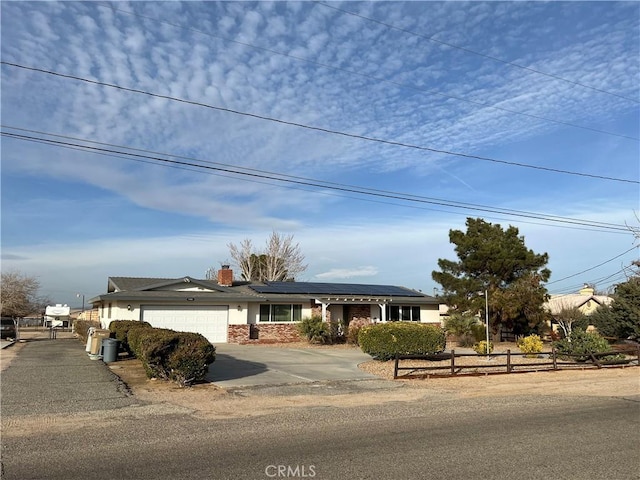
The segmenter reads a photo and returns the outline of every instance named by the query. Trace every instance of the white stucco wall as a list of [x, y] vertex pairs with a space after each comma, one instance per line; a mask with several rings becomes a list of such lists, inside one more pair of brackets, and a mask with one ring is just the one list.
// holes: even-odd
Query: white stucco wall
[[421, 308], [420, 315], [421, 323], [434, 323], [441, 324], [439, 305], [422, 305]]
[[[98, 309], [100, 321], [103, 328], [107, 328], [110, 322], [116, 320], [141, 320], [141, 304], [132, 302], [111, 302], [111, 315], [109, 315], [108, 303]], [[249, 323], [259, 324], [260, 303], [237, 302], [232, 304], [224, 303], [206, 303], [211, 306], [219, 305], [228, 306], [228, 325], [243, 325]], [[421, 323], [441, 323], [438, 305], [422, 305], [421, 310]], [[343, 320], [343, 306], [339, 304], [328, 306], [332, 320]], [[302, 318], [310, 317], [312, 313], [312, 307], [310, 303], [302, 304]], [[377, 318], [380, 322], [380, 308], [372, 303], [370, 307], [370, 318]], [[193, 306], [194, 303], [184, 303], [184, 306]], [[172, 302], [171, 306], [181, 306]]]

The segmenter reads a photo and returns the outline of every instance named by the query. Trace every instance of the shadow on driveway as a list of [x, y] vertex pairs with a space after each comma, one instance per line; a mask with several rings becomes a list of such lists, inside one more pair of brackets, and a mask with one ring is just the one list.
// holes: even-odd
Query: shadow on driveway
[[284, 385], [284, 384], [375, 379], [376, 377], [359, 369], [357, 365], [372, 358], [357, 349], [340, 349], [286, 348], [255, 345], [217, 344], [216, 360], [210, 367], [206, 380], [223, 387], [255, 386], [266, 385]]
[[215, 383], [242, 379], [267, 372], [267, 366], [263, 363], [252, 361], [243, 360], [234, 356], [227, 354], [216, 353], [216, 359], [214, 363], [209, 366], [209, 372], [205, 380]]

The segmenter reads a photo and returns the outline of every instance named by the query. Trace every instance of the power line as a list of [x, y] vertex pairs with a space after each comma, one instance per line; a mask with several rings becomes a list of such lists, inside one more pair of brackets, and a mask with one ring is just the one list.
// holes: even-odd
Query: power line
[[327, 69], [337, 71], [391, 85], [404, 89], [434, 95], [504, 112], [575, 128], [637, 141], [640, 137], [631, 136], [585, 126], [510, 109], [487, 103], [447, 94], [431, 89], [425, 89], [378, 77], [361, 72], [351, 70], [283, 52], [232, 39], [219, 35], [148, 16], [107, 5], [98, 4], [98, 6], [108, 8], [118, 12], [141, 18], [210, 37], [273, 54], [282, 56], [321, 67]]
[[567, 295], [574, 294], [582, 288], [586, 284], [598, 286], [604, 283], [605, 287], [598, 287], [599, 290], [613, 286], [628, 279], [628, 277], [625, 273], [625, 268], [624, 268], [611, 274], [595, 279], [591, 279], [581, 283], [568, 286], [559, 290], [551, 292], [554, 295]]
[[551, 282], [547, 282], [546, 285], [550, 285], [562, 281], [578, 276], [602, 266], [621, 257], [635, 249], [639, 248], [636, 244], [634, 246], [622, 253], [593, 267], [587, 269], [571, 275], [555, 280]]
[[315, 3], [334, 10], [366, 20], [383, 26], [387, 28], [395, 30], [435, 43], [454, 49], [475, 55], [516, 68], [524, 70], [568, 83], [577, 86], [601, 93], [613, 96], [636, 103], [640, 103], [639, 100], [595, 87], [579, 82], [551, 73], [546, 72], [505, 60], [464, 47], [436, 39], [431, 36], [424, 35], [369, 17], [331, 5], [316, 0]]
[[[256, 172], [286, 178], [314, 181], [313, 179], [251, 168], [204, 160], [196, 158], [113, 144], [35, 130], [16, 127], [8, 125], [0, 125], [4, 128], [83, 142], [98, 145], [107, 146], [156, 155], [160, 155], [183, 159], [207, 164], [224, 166], [252, 172]], [[353, 196], [344, 194], [330, 193], [324, 189], [320, 191], [300, 186], [284, 185], [277, 184], [279, 187], [315, 193], [315, 194], [328, 195], [355, 200], [422, 210], [434, 211], [456, 215], [468, 215], [461, 212], [393, 202]], [[264, 185], [275, 186], [273, 181], [263, 181], [252, 178], [239, 178], [234, 176], [210, 171], [202, 171], [196, 168], [178, 165], [160, 164], [150, 160], [130, 158], [123, 154], [118, 154], [91, 151], [90, 153], [148, 164], [161, 167], [165, 167], [187, 171], [212, 175], [225, 178], [230, 178]], [[620, 234], [629, 234], [628, 230], [623, 231], [601, 230], [599, 226], [594, 225], [587, 227], [554, 224], [554, 227], [593, 232], [602, 232]], [[25, 138], [16, 138], [10, 132], [6, 136], [16, 139], [35, 142], [33, 143], [49, 144], [45, 139]], [[82, 148], [76, 148], [73, 143], [66, 145], [54, 145], [59, 147], [79, 151], [87, 151]], [[547, 223], [536, 222], [519, 219], [518, 223], [548, 226]], [[501, 221], [509, 221], [508, 218], [485, 215], [484, 218]], [[518, 210], [502, 209], [501, 214], [506, 215], [512, 213], [519, 214]], [[349, 186], [344, 184], [317, 180], [325, 185]], [[450, 201], [460, 208], [464, 208], [465, 205], [476, 206], [472, 204]], [[366, 187], [357, 186], [358, 189], [391, 193], [387, 191], [373, 189]], [[562, 221], [563, 217], [547, 215]], [[620, 226], [615, 224], [604, 224], [605, 229], [608, 226]], [[412, 197], [409, 193], [405, 195]], [[421, 197], [427, 199], [430, 197]]]
[[[3, 136], [22, 140], [75, 148], [93, 152], [122, 155], [128, 158], [150, 160], [169, 165], [176, 165], [263, 179], [318, 188], [323, 188], [342, 192], [387, 199], [399, 200], [412, 203], [437, 205], [468, 210], [492, 213], [514, 217], [535, 219], [553, 223], [575, 225], [628, 233], [628, 226], [608, 223], [574, 219], [537, 213], [504, 209], [493, 207], [419, 196], [336, 183], [291, 176], [232, 166], [218, 166], [214, 163], [200, 160], [194, 160], [199, 162], [169, 159], [160, 156], [114, 150], [109, 148], [98, 147], [6, 132], [2, 132]], [[86, 143], [94, 143], [89, 140], [82, 140]], [[129, 147], [118, 146], [122, 149], [129, 149]], [[168, 154], [160, 154], [165, 156], [176, 157]]]
[[321, 127], [313, 126], [266, 116], [203, 103], [137, 89], [125, 87], [118, 85], [33, 67], [26, 66], [1, 60], [0, 64], [60, 77], [120, 90], [178, 102], [225, 112], [272, 122], [345, 137], [388, 145], [472, 159], [506, 165], [576, 176], [627, 183], [640, 184], [640, 181], [571, 171], [502, 160], [470, 154], [449, 151], [395, 141], [360, 135]]
[[[370, 191], [376, 193], [385, 193], [395, 195], [403, 195], [407, 198], [413, 198], [421, 200], [446, 201], [459, 207], [470, 207], [497, 208], [491, 206], [447, 200], [438, 199], [438, 198], [415, 195], [354, 185], [332, 182], [305, 177], [246, 167], [213, 161], [203, 160], [198, 158], [165, 153], [146, 149], [142, 149], [110, 143], [100, 142], [72, 136], [55, 134], [31, 129], [26, 129], [2, 124], [1, 127], [15, 130], [88, 143], [98, 145], [119, 148], [147, 154], [176, 158], [212, 165], [258, 173], [274, 177], [279, 177], [309, 182], [320, 183], [324, 186], [335, 186], [340, 187], [355, 188], [362, 191]], [[520, 214], [524, 213], [531, 214], [531, 212], [524, 212], [520, 210], [500, 208], [501, 214]], [[620, 225], [607, 222], [591, 222], [607, 227], [620, 227]], [[567, 217], [547, 214], [546, 218], [553, 218], [563, 221], [567, 220]], [[624, 233], [629, 233], [629, 227], [625, 225], [626, 228]]]

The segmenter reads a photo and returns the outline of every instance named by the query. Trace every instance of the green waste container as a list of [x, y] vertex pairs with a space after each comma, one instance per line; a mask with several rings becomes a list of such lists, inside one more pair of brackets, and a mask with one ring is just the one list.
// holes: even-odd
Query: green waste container
[[102, 342], [103, 360], [106, 363], [114, 362], [117, 361], [119, 345], [119, 341], [117, 339], [109, 338], [103, 338]]

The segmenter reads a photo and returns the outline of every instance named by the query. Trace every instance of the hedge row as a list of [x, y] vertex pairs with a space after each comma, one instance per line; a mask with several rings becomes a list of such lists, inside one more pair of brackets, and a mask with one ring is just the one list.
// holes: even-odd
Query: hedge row
[[152, 328], [150, 323], [132, 320], [119, 320], [117, 321], [112, 321], [109, 326], [109, 330], [114, 333], [113, 337], [119, 340], [122, 349], [126, 352], [133, 355], [134, 353], [130, 346], [128, 336], [129, 332], [133, 329], [146, 328]]
[[438, 326], [418, 323], [398, 322], [372, 324], [361, 328], [358, 337], [358, 342], [362, 350], [377, 360], [385, 361], [394, 358], [396, 354], [433, 354], [443, 352], [446, 346], [446, 339], [444, 331]]
[[86, 343], [88, 336], [88, 331], [90, 327], [100, 328], [100, 323], [96, 321], [84, 320], [75, 320], [73, 324], [74, 328], [74, 332]]
[[215, 347], [203, 336], [197, 333], [177, 332], [172, 330], [155, 328], [144, 322], [128, 321], [115, 321], [110, 323], [109, 328], [122, 343], [128, 351], [141, 361], [146, 373], [149, 378], [159, 378], [173, 381], [184, 387], [204, 379], [208, 371], [208, 366], [215, 361]]

